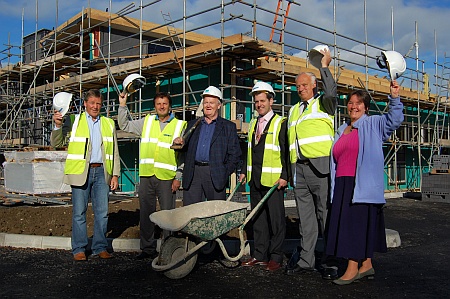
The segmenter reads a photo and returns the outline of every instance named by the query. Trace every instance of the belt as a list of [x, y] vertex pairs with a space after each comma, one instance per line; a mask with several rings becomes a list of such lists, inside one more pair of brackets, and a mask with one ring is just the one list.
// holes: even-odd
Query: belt
[[198, 166], [209, 166], [209, 162], [201, 162], [195, 161], [194, 164]]
[[306, 165], [307, 165], [311, 162], [308, 160], [297, 160], [297, 162], [295, 163]]
[[96, 168], [101, 167], [104, 165], [101, 163], [90, 163], [89, 166], [91, 168]]

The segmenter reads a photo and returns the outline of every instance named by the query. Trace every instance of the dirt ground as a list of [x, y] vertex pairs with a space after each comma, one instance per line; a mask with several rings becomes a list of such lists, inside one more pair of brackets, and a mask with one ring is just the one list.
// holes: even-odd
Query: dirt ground
[[[0, 232], [8, 233], [34, 235], [51, 236], [59, 236], [70, 237], [72, 226], [72, 205], [62, 205], [45, 206], [39, 205], [17, 204], [16, 205], [0, 208]], [[139, 203], [137, 198], [131, 198], [127, 200], [116, 200], [110, 201], [109, 208], [108, 237], [115, 238], [139, 238]], [[93, 232], [93, 216], [92, 207], [89, 205], [87, 213], [87, 222], [88, 232], [91, 236]]]
[[[0, 205], [0, 232], [6, 233], [17, 234], [70, 237], [72, 225], [72, 205], [33, 205], [20, 203], [12, 206], [4, 206]], [[108, 230], [107, 235], [108, 238], [122, 238], [139, 239], [139, 201], [137, 197], [123, 197], [115, 196], [110, 199], [109, 210]], [[295, 215], [287, 216], [287, 238], [298, 236], [298, 222]], [[93, 233], [93, 216], [92, 207], [89, 205], [87, 213], [87, 221], [88, 233], [91, 237]], [[227, 234], [231, 237], [238, 237], [238, 232], [234, 230]], [[2, 193], [0, 188], [0, 198], [8, 197], [7, 193]], [[249, 233], [248, 237], [251, 238], [251, 225], [245, 230]], [[177, 206], [182, 205], [178, 201]], [[159, 231], [157, 228], [156, 232], [158, 235]]]

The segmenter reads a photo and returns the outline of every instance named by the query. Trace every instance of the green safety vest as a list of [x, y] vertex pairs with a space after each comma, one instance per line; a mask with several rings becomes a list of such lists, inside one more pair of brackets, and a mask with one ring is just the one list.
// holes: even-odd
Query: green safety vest
[[177, 170], [177, 152], [170, 148], [174, 139], [181, 136], [182, 131], [186, 126], [186, 122], [175, 118], [170, 121], [161, 132], [160, 128], [159, 120], [157, 120], [155, 115], [147, 115], [145, 118], [141, 138], [140, 152], [139, 175], [142, 176], [151, 176], [155, 175], [159, 180], [169, 180], [174, 178]]
[[[90, 135], [86, 113], [84, 112], [80, 115], [76, 115], [72, 128], [71, 134], [69, 139], [68, 152], [66, 160], [64, 173], [70, 175], [77, 174], [81, 174], [85, 171], [86, 165], [86, 156], [87, 150], [90, 145]], [[114, 122], [112, 119], [105, 117], [100, 117], [101, 132], [105, 156], [104, 166], [108, 174], [113, 175], [114, 151]]]
[[[268, 128], [265, 140], [263, 160], [262, 164], [261, 183], [263, 186], [272, 187], [279, 178], [282, 172], [281, 154], [281, 150], [278, 137], [280, 132], [282, 123], [286, 118], [275, 114]], [[248, 143], [247, 166], [247, 181], [251, 181], [252, 169], [252, 137], [257, 123], [257, 119], [253, 119], [250, 124], [250, 129], [248, 135]]]
[[295, 163], [298, 159], [297, 152], [297, 145], [304, 157], [309, 159], [329, 156], [334, 137], [334, 117], [325, 112], [321, 106], [319, 101], [320, 97], [314, 98], [300, 116], [299, 112], [300, 106], [300, 102], [295, 105], [290, 109], [288, 119], [288, 137], [291, 163]]

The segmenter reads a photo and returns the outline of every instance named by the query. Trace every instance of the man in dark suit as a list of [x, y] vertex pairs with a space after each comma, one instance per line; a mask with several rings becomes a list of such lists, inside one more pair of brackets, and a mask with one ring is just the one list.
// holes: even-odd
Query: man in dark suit
[[202, 93], [203, 112], [204, 116], [199, 120], [193, 120], [188, 123], [186, 131], [189, 131], [194, 125], [196, 127], [192, 134], [185, 140], [177, 137], [174, 141], [175, 144], [184, 144], [184, 163], [182, 183], [183, 191], [183, 202], [184, 206], [206, 200], [224, 200], [226, 197], [226, 188], [229, 176], [234, 172], [241, 158], [241, 151], [237, 134], [236, 125], [232, 122], [219, 116], [219, 110], [222, 105], [222, 94], [220, 90], [214, 86], [210, 86]]
[[[265, 266], [266, 271], [276, 271], [281, 267], [284, 255], [282, 247], [285, 236], [285, 226], [284, 189], [287, 185], [288, 176], [289, 154], [288, 148], [286, 118], [276, 114], [272, 109], [275, 94], [272, 86], [264, 82], [257, 82], [251, 91], [259, 117], [252, 120], [248, 137], [247, 172], [247, 177], [250, 188], [250, 201], [253, 210], [274, 184], [278, 184], [278, 188], [273, 192], [253, 218], [254, 251], [250, 260], [242, 263], [243, 266]], [[246, 174], [241, 174], [239, 179], [242, 183]]]

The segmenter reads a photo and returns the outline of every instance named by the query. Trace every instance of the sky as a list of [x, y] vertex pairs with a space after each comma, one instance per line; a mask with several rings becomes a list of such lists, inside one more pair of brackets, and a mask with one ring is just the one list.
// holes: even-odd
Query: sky
[[[301, 40], [300, 47], [311, 47], [318, 43], [333, 44], [334, 36], [328, 32], [336, 31], [338, 44], [344, 45], [347, 50], [339, 53], [342, 59], [357, 60], [351, 51], [364, 52], [364, 46], [361, 42], [366, 41], [371, 45], [387, 50], [395, 50], [404, 55], [408, 53], [415, 58], [417, 52], [420, 60], [424, 60], [425, 64], [417, 66], [415, 60], [406, 60], [409, 68], [424, 68], [427, 73], [435, 74], [434, 63], [437, 55], [439, 63], [443, 63], [444, 55], [450, 55], [450, 0], [367, 0], [365, 4], [363, 0], [294, 0], [299, 5], [291, 5], [289, 16], [300, 22], [288, 20], [285, 29], [298, 35], [285, 35], [286, 43], [296, 44]], [[7, 49], [8, 42], [14, 46], [11, 50], [10, 62], [17, 62], [22, 33], [22, 11], [23, 13], [23, 32], [25, 36], [33, 33], [36, 29], [52, 29], [88, 7], [116, 12], [133, 3], [133, 1], [105, 0], [37, 0], [37, 14], [36, 10], [36, 0], [0, 0], [0, 61], [4, 67], [8, 62]], [[220, 21], [220, 9], [214, 8], [221, 4], [221, 0], [186, 0], [186, 15], [205, 12], [186, 21], [186, 28], [191, 29]], [[164, 23], [161, 12], [170, 13], [172, 20], [179, 20], [183, 15], [183, 0], [142, 0], [143, 8], [143, 19], [156, 23]], [[228, 22], [223, 30], [225, 36], [240, 33], [252, 32], [251, 21], [254, 15], [250, 5], [234, 4], [226, 6], [224, 18], [230, 18], [231, 14], [240, 18], [232, 22]], [[197, 30], [198, 32], [220, 38], [222, 28], [217, 25]], [[273, 12], [277, 6], [277, 0], [255, 0], [258, 6]], [[271, 25], [273, 21], [273, 14], [258, 11], [257, 22]], [[270, 29], [260, 25], [256, 34], [259, 39], [269, 40]], [[296, 48], [287, 49], [287, 53], [306, 58], [306, 53]], [[139, 18], [139, 10], [140, 0], [135, 0], [134, 12], [128, 16]], [[373, 47], [371, 55], [379, 55], [378, 51]], [[175, 23], [175, 27], [182, 27], [182, 21]], [[303, 23], [312, 24], [318, 29], [303, 25]], [[308, 46], [302, 41], [308, 36]], [[243, 0], [251, 5], [254, 0]], [[224, 0], [226, 4], [232, 0]]]

